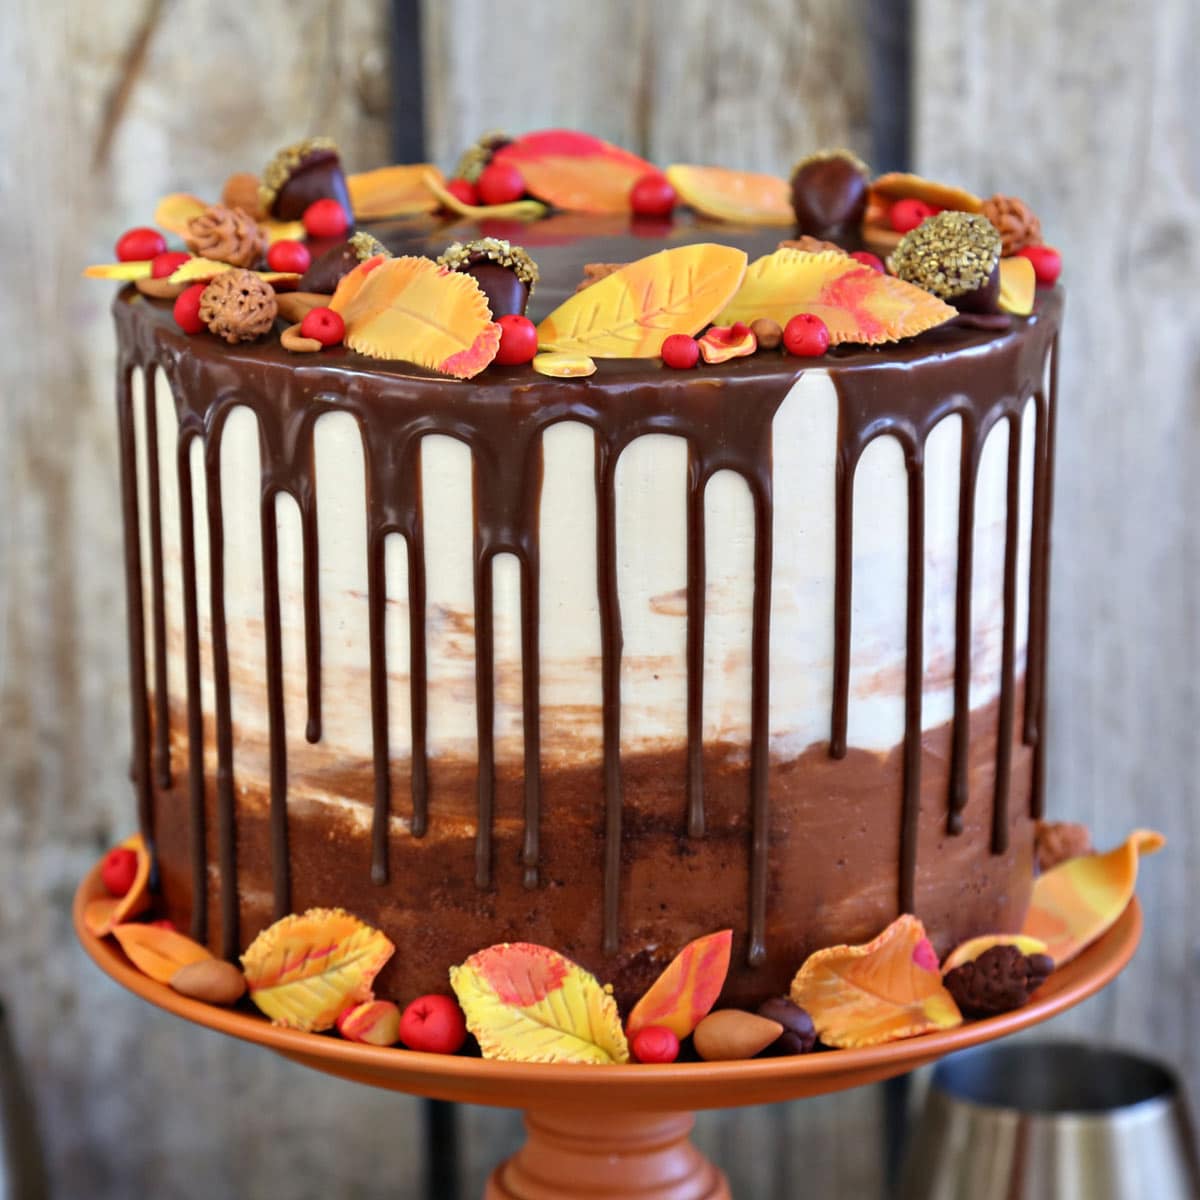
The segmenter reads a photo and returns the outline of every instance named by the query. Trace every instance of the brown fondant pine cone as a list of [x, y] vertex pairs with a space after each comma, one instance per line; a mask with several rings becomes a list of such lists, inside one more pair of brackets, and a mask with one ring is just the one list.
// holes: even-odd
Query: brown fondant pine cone
[[1041, 243], [1042, 239], [1040, 221], [1026, 203], [1019, 198], [997, 194], [983, 202], [983, 213], [1001, 235], [1002, 256], [1010, 257], [1026, 246]]
[[196, 255], [238, 267], [251, 267], [264, 257], [267, 247], [267, 237], [252, 217], [240, 209], [229, 208], [215, 204], [189, 222], [185, 241], [189, 249]]
[[987, 950], [977, 958], [948, 972], [943, 983], [964, 1013], [969, 1016], [988, 1016], [1010, 1011], [1023, 1006], [1052, 972], [1054, 963], [1044, 954], [1024, 955], [1015, 945], [998, 945]]
[[274, 291], [270, 285], [253, 272], [245, 270], [231, 270], [216, 276], [201, 295], [199, 316], [211, 332], [231, 343], [252, 340], [270, 331], [274, 323], [278, 309]]

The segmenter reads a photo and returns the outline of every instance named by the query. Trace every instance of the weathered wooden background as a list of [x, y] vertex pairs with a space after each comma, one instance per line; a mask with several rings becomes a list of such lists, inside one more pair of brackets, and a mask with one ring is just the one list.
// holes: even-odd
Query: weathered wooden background
[[[5, 368], [0, 463], [0, 987], [33, 1079], [58, 1196], [415, 1197], [421, 1176], [418, 1102], [327, 1079], [147, 1009], [101, 978], [71, 941], [68, 900], [83, 869], [134, 821], [125, 769], [128, 731], [108, 287], [79, 281], [80, 265], [107, 257], [113, 236], [169, 189], [213, 190], [232, 166], [256, 169], [278, 145], [308, 131], [333, 133], [353, 166], [387, 161], [389, 88], [385, 0], [183, 4], [181, 0], [7, 0], [0, 28], [0, 250]], [[1200, 364], [1195, 281], [1200, 274], [1200, 139], [1195, 64], [1200, 12], [1193, 0], [1045, 0], [916, 0], [914, 166], [978, 190], [1015, 192], [1034, 204], [1067, 260], [1068, 324], [1063, 362], [1052, 613], [1051, 804], [1113, 842], [1136, 822], [1166, 829], [1173, 844], [1144, 874], [1149, 931], [1136, 968], [1104, 995], [1052, 1027], [1140, 1045], [1176, 1062], [1200, 1085], [1200, 995], [1191, 856], [1199, 851], [1195, 781], [1200, 774]], [[445, 167], [481, 129], [562, 123], [589, 128], [660, 160], [710, 161], [784, 172], [803, 151], [841, 142], [869, 154], [868, 0], [680, 0], [667, 6], [627, 0], [525, 0], [519, 7], [471, 0], [425, 0], [426, 122], [430, 155]], [[870, 1090], [820, 1101], [701, 1117], [700, 1142], [728, 1168], [739, 1197], [792, 1197], [801, 1180], [814, 1196], [856, 1198], [879, 1194], [879, 1094]], [[486, 1165], [519, 1138], [513, 1114], [467, 1111], [467, 1195], [477, 1194]]]

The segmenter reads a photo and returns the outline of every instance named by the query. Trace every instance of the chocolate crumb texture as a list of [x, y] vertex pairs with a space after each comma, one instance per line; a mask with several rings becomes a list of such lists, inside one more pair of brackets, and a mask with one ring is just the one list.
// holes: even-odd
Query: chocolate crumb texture
[[966, 1016], [984, 1017], [1011, 1011], [1024, 1005], [1052, 972], [1054, 965], [1051, 959], [1042, 954], [1024, 955], [1014, 944], [993, 946], [977, 958], [947, 973], [942, 981]]

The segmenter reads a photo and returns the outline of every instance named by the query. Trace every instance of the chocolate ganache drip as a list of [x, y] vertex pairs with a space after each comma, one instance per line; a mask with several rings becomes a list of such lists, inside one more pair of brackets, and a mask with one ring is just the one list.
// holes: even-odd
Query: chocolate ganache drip
[[[592, 380], [543, 380], [520, 370], [499, 370], [461, 385], [331, 351], [302, 370], [273, 342], [234, 348], [181, 334], [166, 312], [128, 290], [115, 303], [121, 351], [118, 391], [133, 722], [133, 769], [143, 835], [154, 846], [151, 767], [160, 787], [171, 782], [166, 673], [163, 558], [153, 374], [161, 368], [176, 405], [182, 589], [194, 936], [206, 937], [208, 865], [192, 459], [193, 442], [203, 445], [209, 547], [216, 758], [215, 801], [221, 950], [232, 957], [240, 949], [235, 764], [225, 603], [224, 520], [221, 499], [221, 439], [230, 411], [245, 405], [257, 420], [261, 468], [260, 521], [269, 739], [271, 856], [276, 914], [290, 911], [288, 800], [276, 507], [279, 495], [293, 497], [301, 517], [308, 740], [321, 739], [320, 625], [314, 427], [323, 412], [349, 413], [359, 426], [364, 452], [371, 722], [374, 784], [370, 876], [379, 885], [389, 880], [390, 820], [396, 807], [388, 735], [385, 556], [388, 534], [399, 534], [407, 548], [411, 701], [410, 834], [419, 839], [428, 829], [426, 581], [420, 462], [422, 439], [439, 433], [465, 442], [472, 454], [474, 501], [473, 584], [478, 765], [475, 884], [493, 888], [495, 796], [493, 568], [497, 554], [511, 554], [519, 563], [523, 778], [521, 865], [525, 887], [539, 887], [541, 812], [539, 541], [543, 434], [557, 421], [583, 422], [595, 434], [596, 546], [603, 710], [603, 951], [617, 953], [624, 922], [621, 887], [625, 843], [621, 743], [622, 628], [617, 574], [616, 467], [623, 449], [642, 435], [667, 432], [687, 440], [687, 792], [680, 805], [680, 835], [704, 838], [705, 486], [717, 471], [732, 470], [749, 485], [754, 521], [746, 936], [749, 963], [761, 964], [768, 954], [770, 714], [769, 675], [772, 550], [778, 536], [773, 505], [772, 427], [776, 412], [804, 369], [796, 360], [763, 356], [684, 376], [639, 363], [610, 363]], [[1036, 315], [1003, 335], [949, 328], [881, 352], [843, 347], [822, 360], [838, 396], [833, 689], [829, 754], [846, 755], [852, 643], [853, 500], [855, 473], [866, 447], [881, 435], [895, 438], [903, 449], [908, 485], [905, 706], [897, 911], [914, 909], [922, 755], [926, 440], [940, 420], [955, 413], [962, 419], [952, 754], [946, 828], [958, 834], [967, 797], [975, 486], [984, 440], [1000, 421], [1009, 423], [1003, 641], [992, 828], [993, 852], [1006, 849], [1016, 690], [1015, 672], [1021, 426], [1032, 398], [1036, 415], [1024, 741], [1035, 746], [1036, 813], [1044, 780], [1045, 639], [1053, 449], [1055, 340], [1061, 300], [1047, 292]], [[154, 709], [151, 722], [131, 378], [136, 369], [145, 374]]]

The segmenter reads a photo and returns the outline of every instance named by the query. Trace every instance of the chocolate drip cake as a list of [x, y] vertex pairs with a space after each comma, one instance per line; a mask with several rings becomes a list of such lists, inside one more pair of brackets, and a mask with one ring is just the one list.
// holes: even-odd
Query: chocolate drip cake
[[[552, 946], [635, 1000], [686, 941], [724, 927], [735, 931], [725, 1002], [750, 1007], [781, 993], [811, 950], [870, 939], [900, 913], [916, 913], [940, 954], [974, 934], [1019, 929], [1032, 887], [1034, 831], [1044, 792], [1046, 613], [1060, 292], [1040, 287], [1028, 315], [946, 319], [917, 336], [870, 345], [843, 340], [815, 358], [772, 350], [678, 371], [656, 358], [597, 358], [593, 375], [567, 379], [496, 361], [467, 380], [341, 346], [293, 354], [274, 333], [238, 341], [185, 331], [169, 303], [129, 286], [115, 299], [136, 790], [163, 908], [179, 927], [231, 958], [283, 914], [339, 905], [382, 930], [397, 947], [376, 988], [396, 1000], [446, 988], [447, 968], [493, 942], [524, 941]], [[505, 272], [496, 253], [463, 251], [481, 236], [522, 245], [529, 318], [539, 322], [573, 294], [590, 264], [626, 264], [660, 250], [707, 242], [769, 256], [790, 230], [676, 210], [673, 220], [562, 212], [527, 222], [433, 212], [361, 225], [393, 255], [435, 258], [459, 242], [452, 266]], [[356, 255], [329, 241], [339, 272], [355, 270]]]

